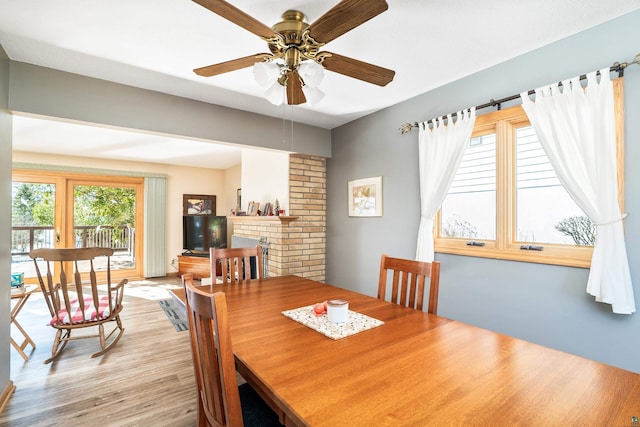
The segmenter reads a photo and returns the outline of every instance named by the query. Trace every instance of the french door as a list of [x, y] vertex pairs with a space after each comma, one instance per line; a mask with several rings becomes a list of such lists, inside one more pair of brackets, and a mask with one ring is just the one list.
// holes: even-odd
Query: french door
[[[12, 222], [11, 263], [12, 273], [24, 273], [26, 283], [35, 282], [35, 268], [28, 254], [31, 249], [43, 247], [60, 248], [89, 247], [110, 247], [115, 250], [111, 261], [112, 281], [122, 277], [133, 278], [142, 277], [143, 179], [132, 177], [105, 176], [25, 170], [14, 170], [12, 182]], [[96, 269], [104, 271], [105, 267], [97, 264]]]

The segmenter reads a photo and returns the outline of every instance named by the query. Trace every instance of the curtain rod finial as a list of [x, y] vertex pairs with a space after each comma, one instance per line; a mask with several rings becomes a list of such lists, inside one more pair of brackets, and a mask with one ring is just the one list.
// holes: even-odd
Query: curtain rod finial
[[412, 132], [411, 131], [413, 127], [417, 127], [418, 125], [417, 123], [413, 124], [409, 123], [404, 123], [399, 129], [402, 135], [403, 134], [410, 132]]

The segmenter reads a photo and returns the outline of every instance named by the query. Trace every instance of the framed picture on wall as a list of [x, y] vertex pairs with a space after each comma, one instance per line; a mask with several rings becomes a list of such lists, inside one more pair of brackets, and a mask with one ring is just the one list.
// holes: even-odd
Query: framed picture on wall
[[348, 182], [348, 204], [349, 216], [358, 217], [375, 217], [382, 216], [382, 176], [353, 180]]
[[183, 194], [183, 215], [216, 215], [216, 195], [203, 195]]

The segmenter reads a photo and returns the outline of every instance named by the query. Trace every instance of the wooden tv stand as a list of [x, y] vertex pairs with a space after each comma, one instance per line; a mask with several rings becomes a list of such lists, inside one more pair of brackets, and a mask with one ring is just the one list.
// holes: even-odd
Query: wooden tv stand
[[210, 257], [182, 255], [178, 255], [178, 276], [180, 277], [184, 274], [191, 273], [194, 279], [200, 280], [203, 278], [207, 278], [211, 276], [210, 271]]

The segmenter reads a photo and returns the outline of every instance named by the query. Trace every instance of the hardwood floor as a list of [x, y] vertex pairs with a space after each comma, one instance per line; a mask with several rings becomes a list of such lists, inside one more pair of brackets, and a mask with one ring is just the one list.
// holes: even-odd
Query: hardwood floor
[[50, 354], [55, 330], [45, 325], [49, 317], [43, 299], [37, 294], [33, 294], [17, 318], [36, 343], [37, 347], [32, 353], [30, 347], [25, 351], [30, 357], [27, 363], [11, 348], [11, 379], [17, 388], [0, 417], [0, 426], [16, 427], [29, 426], [54, 426], [77, 427], [90, 425], [111, 426], [192, 426], [196, 425], [196, 391], [188, 332], [177, 332], [160, 308], [157, 300], [169, 298], [168, 289], [181, 286], [178, 278], [156, 279], [127, 284], [122, 315], [125, 332], [116, 346], [104, 356], [93, 359], [89, 356], [99, 348], [97, 338], [70, 342], [57, 361], [45, 366], [43, 362]]

